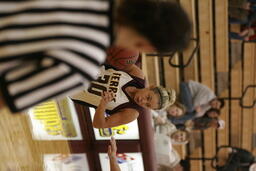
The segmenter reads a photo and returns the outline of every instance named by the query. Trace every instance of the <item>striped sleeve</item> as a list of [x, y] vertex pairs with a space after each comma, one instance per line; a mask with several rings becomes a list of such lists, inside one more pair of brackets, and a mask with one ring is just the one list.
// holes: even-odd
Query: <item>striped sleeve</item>
[[105, 60], [105, 49], [111, 44], [112, 28], [111, 18], [112, 5], [107, 1], [100, 1], [68, 0], [66, 1], [52, 0], [50, 1], [35, 1], [4, 3], [0, 2], [0, 82], [2, 92], [6, 102], [13, 112], [24, 110], [34, 105], [51, 98], [60, 97], [72, 94], [88, 86], [91, 80], [96, 79], [100, 66]]

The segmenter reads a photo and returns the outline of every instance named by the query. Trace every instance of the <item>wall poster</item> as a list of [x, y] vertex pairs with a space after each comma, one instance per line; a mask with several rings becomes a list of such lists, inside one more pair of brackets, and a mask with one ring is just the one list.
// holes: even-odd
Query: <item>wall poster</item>
[[[124, 171], [144, 171], [144, 167], [143, 162], [142, 153], [118, 153], [117, 156], [117, 161], [121, 170]], [[99, 155], [102, 171], [108, 171], [110, 170], [109, 163], [109, 159], [107, 153], [99, 153]]]
[[57, 101], [56, 100], [52, 100], [44, 102], [28, 110], [28, 114], [30, 118], [31, 122], [32, 132], [33, 138], [37, 140], [82, 140], [82, 136], [79, 123], [77, 114], [73, 102], [69, 98], [65, 98]]
[[44, 157], [44, 171], [89, 171], [89, 167], [87, 158], [85, 153], [81, 153], [77, 154], [45, 154]]
[[[105, 140], [110, 139], [111, 136], [113, 136], [118, 140], [134, 140], [139, 139], [139, 133], [137, 120], [135, 120], [127, 124], [118, 126], [117, 127], [107, 128], [102, 129], [92, 128], [94, 129], [94, 133], [96, 138], [96, 140]], [[89, 107], [90, 114], [91, 116], [92, 121], [95, 113], [95, 109], [91, 107]]]

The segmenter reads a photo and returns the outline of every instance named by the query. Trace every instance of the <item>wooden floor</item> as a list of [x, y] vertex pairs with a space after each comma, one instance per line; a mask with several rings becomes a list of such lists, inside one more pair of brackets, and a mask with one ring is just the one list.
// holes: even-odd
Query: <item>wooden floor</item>
[[31, 135], [30, 125], [26, 114], [18, 114], [14, 115], [9, 113], [8, 109], [2, 109], [0, 112], [0, 154], [1, 152], [0, 159], [0, 171], [39, 171], [43, 170], [43, 154], [52, 153], [62, 153], [67, 154], [70, 152], [68, 143], [65, 141], [34, 141]]
[[[193, 23], [193, 37], [198, 39], [200, 46], [199, 50], [194, 56], [190, 64], [183, 69], [171, 67], [169, 63], [169, 58], [163, 58], [146, 56], [145, 60], [148, 79], [150, 84], [162, 85], [176, 89], [179, 93], [179, 84], [181, 81], [192, 80], [198, 81], [213, 89], [218, 96], [225, 99], [226, 105], [221, 111], [220, 118], [226, 121], [226, 126], [224, 130], [219, 130], [211, 129], [204, 131], [193, 132], [193, 140], [188, 146], [176, 146], [181, 156], [186, 157], [213, 157], [216, 153], [217, 147], [224, 145], [230, 145], [244, 148], [256, 154], [256, 106], [253, 108], [243, 108], [239, 105], [241, 101], [247, 106], [251, 105], [256, 98], [256, 88], [249, 88], [242, 101], [241, 96], [248, 85], [256, 85], [256, 43], [245, 43], [237, 41], [230, 41], [228, 37], [229, 27], [235, 27], [228, 24], [228, 0], [180, 0], [180, 4], [184, 7], [189, 14]], [[176, 56], [171, 62], [175, 64], [180, 64], [182, 59], [184, 64], [187, 62], [193, 50], [196, 46], [195, 41], [191, 41], [190, 47], [185, 51]], [[191, 162], [191, 171], [211, 171], [212, 169], [209, 161], [195, 160]]]

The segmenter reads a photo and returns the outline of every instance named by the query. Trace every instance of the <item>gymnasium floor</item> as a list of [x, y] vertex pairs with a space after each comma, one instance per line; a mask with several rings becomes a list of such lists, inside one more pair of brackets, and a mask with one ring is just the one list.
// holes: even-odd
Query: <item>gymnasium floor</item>
[[43, 160], [42, 156], [46, 153], [68, 153], [70, 152], [68, 143], [64, 141], [59, 142], [53, 141], [49, 141], [41, 142], [33, 140], [31, 133], [30, 124], [29, 119], [27, 114], [16, 114], [18, 115], [9, 114], [8, 110], [1, 110], [0, 113], [1, 117], [0, 118], [0, 149], [1, 153], [0, 158], [0, 171], [38, 171], [43, 170]]

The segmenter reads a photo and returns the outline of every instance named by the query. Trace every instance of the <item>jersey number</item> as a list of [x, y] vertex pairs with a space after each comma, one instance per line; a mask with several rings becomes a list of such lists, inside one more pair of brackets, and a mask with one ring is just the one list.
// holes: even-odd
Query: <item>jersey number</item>
[[88, 92], [94, 94], [98, 96], [102, 96], [101, 95], [103, 91], [107, 91], [107, 88], [104, 86], [100, 84], [97, 84], [98, 81], [98, 83], [107, 84], [110, 78], [110, 76], [109, 75], [105, 75], [101, 77], [100, 77], [94, 82], [92, 82], [90, 88], [89, 86]]

